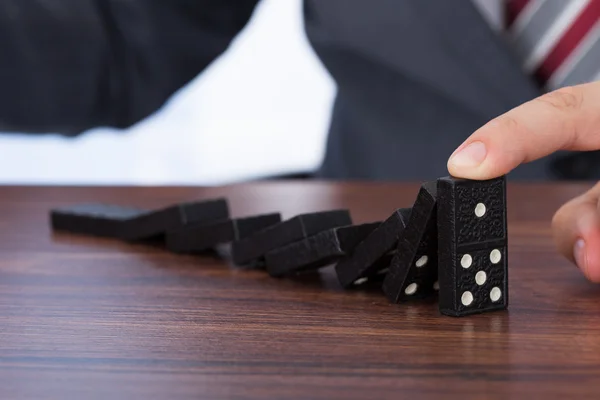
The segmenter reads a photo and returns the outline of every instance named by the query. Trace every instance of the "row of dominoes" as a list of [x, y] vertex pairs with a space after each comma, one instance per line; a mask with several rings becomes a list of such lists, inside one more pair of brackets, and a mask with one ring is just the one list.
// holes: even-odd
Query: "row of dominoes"
[[398, 208], [387, 220], [354, 225], [348, 210], [334, 210], [302, 214], [283, 221], [279, 212], [238, 218], [231, 218], [227, 199], [221, 198], [178, 204], [156, 210], [150, 210], [103, 204], [85, 204], [51, 210], [51, 225], [54, 230], [119, 239], [131, 242], [162, 238], [167, 249], [175, 253], [194, 254], [212, 250], [224, 244], [230, 244], [232, 261], [237, 265], [263, 268], [273, 277], [287, 276], [321, 268], [335, 263], [335, 271], [341, 286], [347, 289], [361, 286], [366, 282], [376, 280], [389, 300], [394, 303], [438, 295], [440, 312], [445, 315], [458, 316], [504, 309], [508, 306], [506, 187], [505, 177], [484, 181], [471, 181], [447, 177], [422, 184], [412, 208]]

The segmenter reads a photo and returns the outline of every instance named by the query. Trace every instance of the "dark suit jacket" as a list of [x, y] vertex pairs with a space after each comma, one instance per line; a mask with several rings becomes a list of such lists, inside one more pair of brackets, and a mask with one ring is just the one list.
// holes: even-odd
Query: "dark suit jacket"
[[[470, 1], [421, 0], [304, 0], [306, 33], [314, 49], [337, 83], [338, 91], [333, 110], [325, 160], [318, 176], [339, 179], [430, 179], [447, 174], [446, 163], [451, 152], [476, 129], [492, 118], [540, 94], [534, 82], [522, 72], [510, 49], [488, 25]], [[171, 95], [199, 74], [225, 50], [251, 17], [258, 0], [0, 0], [0, 130], [33, 133], [54, 132], [74, 137], [91, 128], [105, 126], [125, 128], [157, 111]], [[596, 176], [593, 165], [563, 164], [561, 171], [554, 168], [551, 157], [518, 168], [511, 176], [528, 179], [544, 179], [567, 175], [580, 178]]]

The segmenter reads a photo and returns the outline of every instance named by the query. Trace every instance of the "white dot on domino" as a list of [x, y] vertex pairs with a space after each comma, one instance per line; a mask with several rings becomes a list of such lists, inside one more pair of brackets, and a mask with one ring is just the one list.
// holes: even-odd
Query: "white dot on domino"
[[355, 285], [359, 285], [363, 284], [368, 281], [368, 278], [367, 277], [363, 277], [358, 279], [354, 282]]
[[480, 286], [484, 284], [486, 282], [487, 278], [485, 271], [479, 271], [475, 276], [475, 280], [478, 285]]
[[497, 249], [495, 249], [490, 252], [490, 260], [493, 264], [497, 264], [501, 259], [501, 252]]
[[410, 295], [414, 295], [412, 294], [416, 293], [418, 286], [416, 283], [410, 283], [405, 289], [405, 294]]
[[438, 291], [439, 289], [439, 281], [435, 281], [437, 282], [434, 282], [433, 287], [434, 290]]
[[427, 264], [428, 260], [428, 259], [427, 255], [425, 255], [421, 257], [415, 262], [416, 267], [422, 267]]
[[461, 301], [464, 306], [470, 306], [474, 299], [472, 294], [470, 291], [466, 291], [462, 294], [461, 299]]
[[496, 302], [500, 299], [502, 294], [500, 288], [496, 287], [495, 287], [491, 289], [490, 294], [490, 299], [493, 301], [491, 302]]
[[465, 254], [461, 259], [461, 266], [466, 269], [470, 267], [472, 264], [472, 256], [468, 254]]
[[485, 215], [486, 211], [486, 206], [482, 203], [478, 203], [476, 206], [474, 211], [476, 216], [478, 217], [482, 217]]

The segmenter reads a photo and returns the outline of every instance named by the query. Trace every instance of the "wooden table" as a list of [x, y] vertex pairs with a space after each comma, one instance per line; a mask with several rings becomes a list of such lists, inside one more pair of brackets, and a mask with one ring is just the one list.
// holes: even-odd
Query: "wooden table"
[[500, 398], [600, 396], [600, 288], [586, 282], [579, 271], [555, 252], [550, 233], [550, 218], [560, 204], [584, 190], [587, 185], [509, 185], [510, 311], [456, 319], [439, 315], [435, 301], [391, 306], [378, 290], [344, 291], [338, 287], [331, 269], [294, 279], [271, 279], [264, 272], [239, 270], [213, 257], [175, 256], [159, 248], [51, 233], [47, 222], [50, 207], [84, 201], [118, 202], [152, 207], [193, 198], [227, 196], [235, 216], [280, 210], [286, 218], [298, 213], [343, 207], [351, 210], [356, 223], [384, 219], [396, 208], [412, 205], [418, 185], [347, 183], [266, 182], [221, 188], [103, 188], [7, 187], [0, 189], [0, 399], [149, 399], [248, 398], [309, 399]]

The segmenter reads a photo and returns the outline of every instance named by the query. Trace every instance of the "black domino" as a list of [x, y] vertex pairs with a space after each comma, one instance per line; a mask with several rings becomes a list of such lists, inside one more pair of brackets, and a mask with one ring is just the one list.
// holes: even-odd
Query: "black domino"
[[116, 238], [128, 241], [136, 241], [158, 237], [170, 230], [192, 223], [212, 221], [229, 217], [229, 208], [226, 199], [215, 199], [181, 203], [154, 210], [150, 210], [110, 204], [80, 204], [51, 210], [50, 215], [52, 229], [59, 231], [68, 231], [72, 233]]
[[187, 225], [175, 230], [169, 231], [166, 236], [166, 246], [168, 250], [177, 253], [199, 253], [213, 249], [219, 245], [243, 239], [256, 232], [281, 222], [281, 217], [280, 213], [273, 213], [240, 218], [219, 220], [212, 222]]
[[351, 225], [352, 221], [348, 210], [334, 210], [330, 211], [317, 212], [298, 215], [281, 223], [267, 228], [255, 233], [244, 239], [232, 242], [232, 254], [233, 262], [238, 265], [255, 264], [262, 264], [265, 254], [272, 250], [306, 238], [328, 229], [341, 226]]
[[349, 257], [345, 258], [338, 262], [335, 268], [337, 277], [342, 287], [349, 288], [361, 283], [388, 267], [388, 265], [380, 261], [383, 257], [394, 249], [400, 235], [404, 229], [411, 213], [411, 208], [402, 208], [394, 211], [395, 212], [369, 234], [361, 243], [357, 245], [354, 251]]
[[340, 258], [351, 254], [355, 247], [381, 223], [375, 222], [333, 228], [310, 237], [270, 251], [265, 256], [266, 271], [272, 276], [276, 277], [320, 268], [329, 264]]
[[127, 222], [147, 212], [147, 210], [143, 209], [112, 204], [92, 203], [87, 203], [54, 209], [50, 211], [51, 226], [53, 230], [85, 235], [112, 238], [120, 238], [125, 229], [126, 223]]
[[437, 286], [437, 231], [436, 221], [437, 181], [422, 183], [412, 210], [411, 215], [407, 225], [399, 239], [396, 252], [383, 283], [383, 291], [391, 302], [396, 303], [410, 299], [426, 297], [434, 293]]
[[173, 205], [160, 209], [150, 211], [131, 220], [126, 223], [127, 227], [122, 238], [128, 241], [136, 241], [156, 237], [164, 234], [167, 232], [188, 224], [203, 222], [207, 222], [229, 217], [229, 211], [226, 199], [215, 199], [181, 203]]
[[387, 274], [389, 270], [389, 266], [394, 255], [395, 255], [395, 251], [390, 251], [392, 252], [387, 253], [382, 257], [378, 260], [375, 263], [372, 267], [372, 272], [366, 276], [360, 278], [353, 282], [352, 287], [355, 288], [360, 288], [364, 286], [368, 286], [373, 287], [375, 284], [378, 289], [382, 288], [381, 287], [381, 283]]
[[506, 309], [509, 301], [508, 284], [508, 251], [506, 197], [506, 176], [490, 180], [478, 181], [459, 179], [448, 177], [438, 179], [438, 231], [439, 253], [439, 309], [442, 314], [456, 317]]

